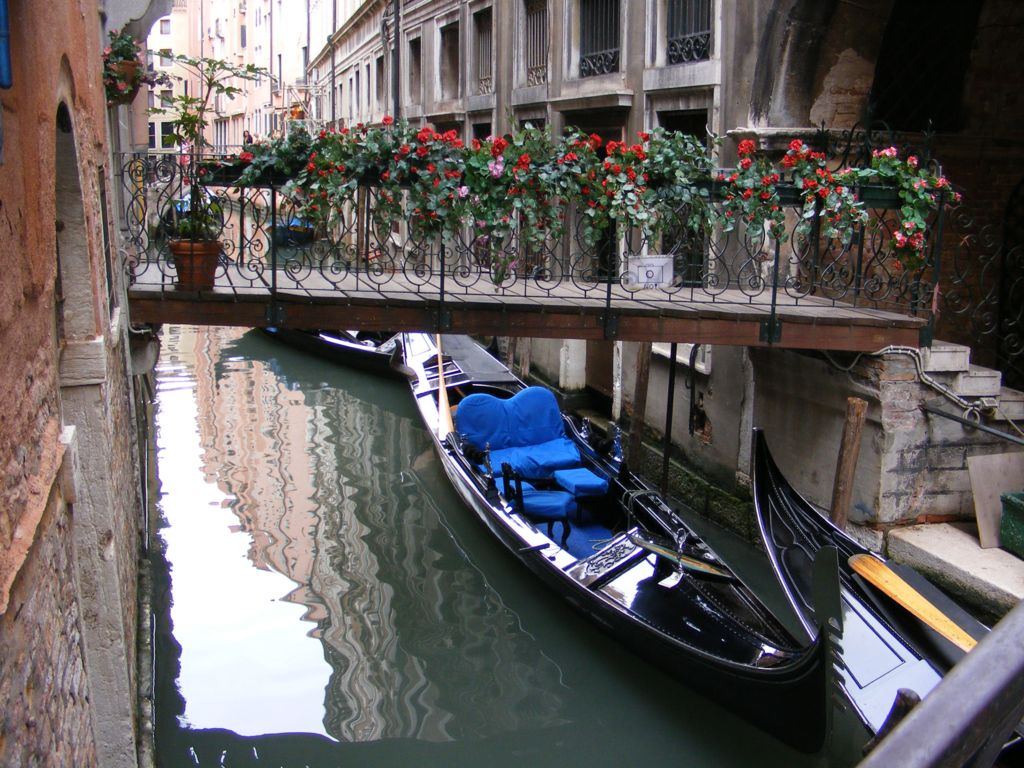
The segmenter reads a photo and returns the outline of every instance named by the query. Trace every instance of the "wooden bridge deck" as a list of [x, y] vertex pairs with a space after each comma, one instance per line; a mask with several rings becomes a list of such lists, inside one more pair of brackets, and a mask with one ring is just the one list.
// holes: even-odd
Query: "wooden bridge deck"
[[[683, 288], [672, 294], [661, 289], [627, 290], [618, 284], [559, 282], [544, 284], [525, 279], [505, 283], [499, 291], [484, 279], [466, 287], [447, 275], [442, 298], [437, 274], [426, 284], [399, 272], [375, 278], [364, 273], [348, 274], [335, 281], [305, 274], [300, 284], [281, 271], [245, 277], [231, 270], [219, 276], [213, 290], [198, 292], [176, 291], [171, 278], [161, 275], [155, 264], [137, 271], [128, 292], [133, 322], [259, 327], [273, 325], [301, 328], [342, 328], [372, 330], [443, 330], [447, 332], [542, 338], [613, 339], [633, 341], [679, 342], [872, 352], [889, 345], [917, 346], [925, 319], [864, 306], [855, 306], [812, 296], [794, 296], [779, 288], [776, 297], [776, 338], [771, 339], [771, 290], [752, 295], [736, 289], [716, 291]], [[276, 276], [275, 291], [269, 286]]]

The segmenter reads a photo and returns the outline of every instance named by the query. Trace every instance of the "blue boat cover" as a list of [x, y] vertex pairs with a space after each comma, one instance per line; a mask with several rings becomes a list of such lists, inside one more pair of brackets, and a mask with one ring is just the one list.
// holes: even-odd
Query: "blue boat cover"
[[482, 393], [471, 394], [459, 402], [455, 418], [456, 429], [470, 445], [481, 451], [490, 448], [492, 466], [499, 467], [506, 462], [525, 479], [549, 479], [556, 470], [578, 466], [581, 462], [580, 454], [574, 443], [565, 436], [562, 417], [553, 394], [543, 387], [527, 387], [508, 400]]
[[555, 482], [561, 487], [575, 496], [602, 496], [608, 491], [608, 480], [585, 468], [578, 468], [559, 470], [554, 473]]
[[[571, 494], [564, 491], [554, 490], [538, 490], [526, 481], [521, 481], [523, 497], [523, 511], [530, 519], [549, 521], [555, 521], [564, 520], [576, 512], [577, 505]], [[510, 483], [506, 486], [503, 480], [500, 476], [496, 478], [506, 499], [513, 499], [515, 495], [514, 483]]]

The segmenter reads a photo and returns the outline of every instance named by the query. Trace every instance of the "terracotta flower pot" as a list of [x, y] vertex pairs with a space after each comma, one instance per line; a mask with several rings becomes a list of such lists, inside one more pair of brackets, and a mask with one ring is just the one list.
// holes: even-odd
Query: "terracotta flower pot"
[[137, 75], [140, 68], [140, 62], [136, 60], [123, 60], [109, 63], [106, 67], [118, 75], [118, 81], [127, 84], [127, 88], [122, 91], [116, 89], [116, 85], [112, 88], [108, 87], [108, 102], [112, 104], [126, 104], [133, 101], [138, 91], [141, 80]]
[[196, 291], [213, 289], [221, 251], [221, 243], [215, 241], [169, 240], [167, 245], [173, 257], [177, 276], [176, 287], [180, 290]]

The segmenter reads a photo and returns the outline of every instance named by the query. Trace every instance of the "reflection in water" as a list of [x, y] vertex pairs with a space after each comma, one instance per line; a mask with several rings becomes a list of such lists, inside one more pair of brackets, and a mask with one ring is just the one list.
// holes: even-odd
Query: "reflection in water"
[[[254, 332], [167, 326], [158, 377], [156, 441], [162, 527], [153, 547], [156, 657], [155, 716], [157, 765], [163, 768], [221, 767], [456, 766], [563, 768], [568, 765], [620, 766], [644, 763], [803, 768], [849, 765], [863, 742], [824, 757], [800, 755], [671, 679], [569, 609], [501, 548], [462, 504], [445, 477], [404, 385], [373, 378], [297, 353]], [[757, 555], [748, 582], [767, 582], [765, 557]]]
[[[442, 514], [406, 468], [430, 445], [410, 408], [390, 409], [364, 399], [335, 371], [320, 371], [328, 381], [290, 381], [277, 373], [265, 340], [231, 329], [198, 330], [181, 328], [165, 335], [164, 361], [159, 369], [158, 440], [167, 557], [172, 569], [174, 635], [182, 649], [179, 687], [185, 706], [183, 722], [194, 728], [227, 728], [243, 735], [291, 731], [322, 733], [345, 743], [406, 737], [430, 741], [488, 737], [503, 732], [560, 724], [561, 690], [559, 672], [466, 557], [442, 522]], [[320, 701], [302, 701], [318, 690]], [[393, 395], [408, 397], [399, 384]]]

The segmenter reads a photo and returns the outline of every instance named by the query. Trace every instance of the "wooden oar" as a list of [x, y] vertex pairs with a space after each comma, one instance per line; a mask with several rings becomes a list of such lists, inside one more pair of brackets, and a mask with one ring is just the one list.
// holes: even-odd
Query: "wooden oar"
[[438, 434], [439, 440], [444, 441], [448, 434], [454, 431], [454, 427], [444, 377], [444, 365], [441, 341], [441, 334], [436, 334], [436, 341], [438, 372], [438, 405], [439, 413]]
[[978, 642], [879, 559], [868, 554], [855, 554], [850, 557], [848, 562], [857, 573], [935, 631], [964, 651], [968, 653]]

